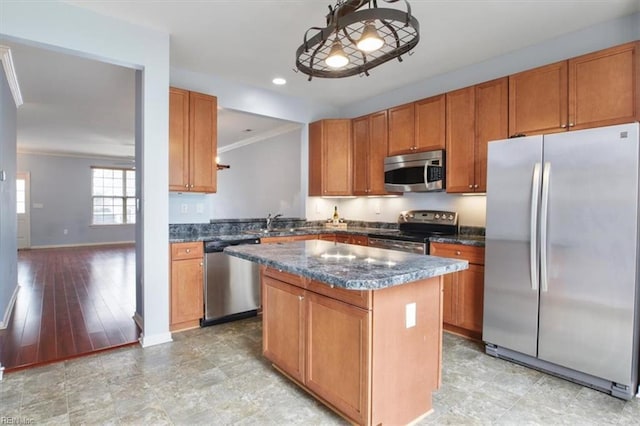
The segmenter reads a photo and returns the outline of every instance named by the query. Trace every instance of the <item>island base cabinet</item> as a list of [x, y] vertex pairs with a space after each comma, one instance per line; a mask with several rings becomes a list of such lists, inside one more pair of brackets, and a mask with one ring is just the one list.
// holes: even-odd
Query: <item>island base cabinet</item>
[[[373, 291], [367, 291], [366, 304], [357, 306], [344, 299], [344, 289], [333, 288], [326, 284], [263, 267], [262, 272], [263, 298], [263, 354], [274, 366], [328, 406], [351, 422], [364, 425], [395, 424], [409, 424], [432, 412], [431, 393], [440, 387], [442, 335], [442, 278], [436, 277]], [[314, 291], [319, 285], [327, 286], [321, 293]]]
[[299, 381], [304, 381], [304, 331], [303, 327], [305, 315], [304, 290], [300, 288], [269, 277], [262, 276], [263, 329], [263, 354], [287, 374]]
[[360, 424], [368, 424], [368, 398], [369, 358], [368, 353], [371, 316], [370, 312], [330, 298], [307, 292], [307, 332], [306, 387], [321, 398], [331, 404], [346, 416]]

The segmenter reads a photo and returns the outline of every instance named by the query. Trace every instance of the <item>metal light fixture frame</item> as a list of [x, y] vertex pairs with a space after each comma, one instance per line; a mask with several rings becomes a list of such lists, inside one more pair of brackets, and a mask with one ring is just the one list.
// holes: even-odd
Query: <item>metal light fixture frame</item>
[[[402, 63], [402, 55], [411, 51], [419, 43], [419, 23], [415, 17], [411, 15], [411, 8], [407, 0], [404, 0], [406, 11], [388, 8], [379, 8], [376, 0], [348, 0], [337, 2], [335, 8], [329, 7], [330, 12], [326, 17], [327, 27], [311, 27], [305, 32], [303, 44], [296, 50], [296, 68], [309, 76], [309, 82], [313, 77], [328, 78], [341, 78], [356, 75], [369, 75], [369, 70], [395, 58]], [[377, 28], [378, 32], [385, 41], [385, 46], [373, 52], [365, 52], [358, 49], [356, 43], [368, 21], [379, 21], [381, 25]], [[328, 55], [335, 37], [339, 37], [350, 62], [344, 67], [337, 69], [327, 66], [324, 61]], [[310, 31], [319, 31], [314, 35], [308, 39]], [[400, 0], [382, 0], [388, 3], [394, 3]], [[362, 8], [367, 5], [371, 7]]]

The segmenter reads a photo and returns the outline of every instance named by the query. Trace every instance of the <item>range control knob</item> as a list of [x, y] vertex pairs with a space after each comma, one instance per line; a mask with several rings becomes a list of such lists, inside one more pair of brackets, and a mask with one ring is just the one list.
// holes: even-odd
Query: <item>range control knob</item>
[[439, 219], [440, 217], [440, 215], [439, 214], [435, 214], [435, 219]]
[[454, 217], [451, 213], [448, 218], [449, 220], [453, 220], [454, 218]]

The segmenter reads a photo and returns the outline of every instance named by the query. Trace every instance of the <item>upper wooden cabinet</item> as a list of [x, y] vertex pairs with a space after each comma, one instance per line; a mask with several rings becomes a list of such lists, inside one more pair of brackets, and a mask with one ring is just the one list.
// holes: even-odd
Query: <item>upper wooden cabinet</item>
[[215, 160], [217, 149], [217, 98], [212, 96], [171, 87], [170, 92], [169, 133], [169, 191], [216, 193], [216, 183], [217, 171]]
[[568, 126], [573, 130], [617, 124], [640, 120], [640, 62], [638, 58], [638, 50], [640, 43], [634, 42], [570, 59], [568, 63], [569, 99], [569, 115]]
[[509, 135], [522, 134], [531, 135], [589, 128], [634, 121], [640, 118], [639, 108], [640, 90], [637, 83], [640, 79], [640, 66], [637, 58], [638, 42], [633, 42], [519, 73], [509, 77]]
[[388, 109], [389, 127], [388, 155], [393, 155], [422, 152], [441, 149], [445, 149], [445, 119], [446, 115], [445, 102], [445, 95], [444, 94]]
[[443, 94], [415, 102], [415, 151], [418, 152], [445, 149], [446, 109], [446, 96]]
[[330, 119], [309, 123], [309, 196], [352, 195], [352, 154], [351, 131], [351, 119]]
[[415, 142], [415, 103], [411, 103], [388, 109], [388, 155], [394, 155], [414, 152]]
[[353, 140], [353, 195], [384, 195], [389, 193], [384, 190], [384, 159], [387, 155], [387, 111], [382, 111], [352, 120]]
[[446, 97], [447, 113], [447, 159], [446, 176], [447, 193], [486, 192], [487, 146], [490, 140], [506, 139], [508, 132], [508, 81], [506, 77], [447, 93]]

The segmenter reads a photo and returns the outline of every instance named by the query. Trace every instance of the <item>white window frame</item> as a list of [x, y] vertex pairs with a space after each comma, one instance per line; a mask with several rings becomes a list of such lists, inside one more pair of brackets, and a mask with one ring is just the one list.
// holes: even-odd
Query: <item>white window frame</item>
[[[123, 168], [104, 166], [91, 166], [91, 207], [90, 211], [91, 217], [91, 226], [103, 226], [126, 225], [135, 224], [136, 219], [135, 208], [136, 199], [135, 170], [131, 168]], [[122, 187], [122, 195], [106, 195], [102, 194], [98, 195], [95, 194], [95, 170], [104, 170], [121, 173]], [[114, 212], [110, 215], [98, 217], [104, 217], [122, 215], [122, 222], [97, 222], [94, 208], [96, 199], [111, 200], [121, 199], [122, 212]], [[134, 172], [134, 179], [133, 194], [127, 194], [127, 172]], [[130, 220], [127, 214], [127, 207], [129, 201], [134, 209], [133, 221]]]

